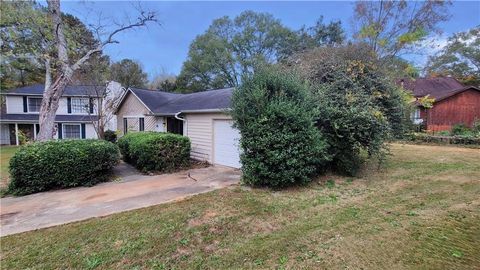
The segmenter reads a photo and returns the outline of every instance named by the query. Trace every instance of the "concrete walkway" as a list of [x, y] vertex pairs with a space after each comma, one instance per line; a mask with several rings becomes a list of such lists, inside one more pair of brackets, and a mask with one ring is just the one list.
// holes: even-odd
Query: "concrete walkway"
[[137, 174], [134, 169], [123, 163], [116, 168], [119, 178], [114, 182], [103, 183], [92, 187], [82, 187], [56, 191], [39, 193], [20, 197], [9, 197], [0, 199], [0, 214], [1, 224], [0, 235], [3, 236], [92, 218], [163, 203], [184, 198], [192, 195], [210, 191], [238, 183], [240, 176], [240, 171], [228, 167], [216, 166], [189, 170], [171, 174], [149, 176]]

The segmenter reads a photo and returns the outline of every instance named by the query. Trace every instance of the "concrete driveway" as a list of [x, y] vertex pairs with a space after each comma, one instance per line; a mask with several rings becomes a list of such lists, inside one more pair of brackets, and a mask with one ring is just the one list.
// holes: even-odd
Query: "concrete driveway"
[[183, 171], [177, 173], [149, 176], [139, 174], [128, 165], [123, 163], [117, 169], [120, 177], [119, 181], [104, 183], [91, 187], [83, 187], [40, 193], [19, 197], [9, 197], [0, 199], [1, 236], [13, 234], [77, 221], [145, 207], [181, 199], [193, 195], [225, 187], [239, 182], [240, 176], [240, 171], [232, 168], [220, 166], [214, 166]]

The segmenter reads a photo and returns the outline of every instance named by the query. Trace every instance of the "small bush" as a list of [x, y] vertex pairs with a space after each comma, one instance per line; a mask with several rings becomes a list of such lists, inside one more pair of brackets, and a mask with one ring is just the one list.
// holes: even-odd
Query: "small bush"
[[327, 145], [320, 132], [315, 126], [317, 112], [308, 92], [308, 86], [291, 74], [270, 70], [262, 70], [255, 73], [252, 78], [247, 78], [241, 87], [234, 92], [232, 103], [233, 104], [232, 115], [241, 134], [240, 144], [242, 149], [241, 159], [244, 182], [249, 185], [258, 186], [280, 187], [308, 182], [315, 173], [321, 169], [329, 158], [326, 152]]
[[114, 143], [117, 141], [117, 133], [114, 131], [110, 130], [106, 130], [104, 133], [104, 139], [107, 141]]
[[442, 136], [450, 136], [450, 132], [446, 130], [442, 131], [439, 131], [437, 134], [437, 135]]
[[143, 172], [153, 171], [162, 172], [167, 172], [176, 170], [180, 168], [188, 166], [190, 159], [190, 152], [191, 146], [189, 138], [179, 135], [170, 133], [150, 132], [132, 132], [127, 134], [118, 140], [118, 144], [124, 160], [133, 165]]
[[475, 119], [475, 120], [473, 124], [472, 131], [478, 136], [480, 136], [480, 119]]
[[458, 124], [456, 124], [452, 127], [451, 132], [452, 135], [472, 135], [472, 131], [470, 130], [468, 126], [462, 123]]
[[112, 168], [116, 165], [119, 159], [119, 154], [118, 147], [112, 143], [101, 140], [62, 140], [30, 144], [22, 147], [14, 154], [10, 161], [10, 171], [11, 181], [8, 188], [9, 193], [20, 195], [61, 188], [80, 186], [89, 186], [107, 180], [107, 176]]

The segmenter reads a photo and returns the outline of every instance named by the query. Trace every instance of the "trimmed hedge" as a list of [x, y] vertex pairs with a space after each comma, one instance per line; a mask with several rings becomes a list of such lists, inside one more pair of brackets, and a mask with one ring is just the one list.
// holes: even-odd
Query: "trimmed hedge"
[[433, 143], [438, 144], [447, 144], [468, 145], [480, 145], [480, 137], [466, 136], [436, 136], [423, 133], [414, 133], [410, 135], [409, 135], [408, 139], [413, 142]]
[[177, 134], [156, 132], [133, 132], [125, 135], [118, 140], [118, 145], [125, 161], [133, 165], [140, 170], [144, 172], [152, 171], [163, 172], [170, 172], [189, 165], [191, 144], [189, 138]]
[[54, 141], [35, 143], [24, 146], [19, 149], [10, 160], [10, 182], [8, 188], [9, 193], [20, 195], [61, 188], [80, 186], [90, 186], [108, 179], [108, 175], [110, 171], [118, 162], [120, 156], [118, 148], [115, 144], [102, 140], [62, 140], [60, 141]]

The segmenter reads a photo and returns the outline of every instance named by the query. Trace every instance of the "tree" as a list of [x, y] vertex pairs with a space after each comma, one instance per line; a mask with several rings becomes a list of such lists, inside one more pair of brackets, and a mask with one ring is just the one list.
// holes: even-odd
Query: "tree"
[[[45, 60], [55, 55], [52, 32], [52, 25], [48, 18], [46, 8], [31, 1], [18, 1], [16, 2], [3, 2], [0, 7], [2, 14], [0, 18], [0, 34], [2, 41], [1, 47], [2, 57], [1, 61], [2, 69], [1, 75], [2, 83], [2, 89], [8, 89], [36, 83], [44, 83], [45, 79]], [[61, 16], [65, 23], [65, 36], [69, 45], [68, 52], [72, 59], [76, 59], [85, 54], [88, 48], [95, 44], [96, 40], [92, 32], [77, 18], [71, 15], [62, 13]], [[53, 76], [58, 68], [56, 62], [51, 61]], [[92, 57], [102, 57], [98, 54]]]
[[308, 27], [304, 25], [301, 29], [295, 32], [297, 38], [292, 42], [288, 43], [283, 50], [283, 53], [285, 58], [295, 53], [307, 51], [317, 47], [341, 45], [345, 40], [345, 35], [344, 31], [342, 27], [341, 21], [331, 21], [328, 25], [323, 22], [323, 16], [321, 16], [316, 22], [314, 26]]
[[337, 44], [343, 42], [343, 31], [339, 22], [333, 22], [328, 25], [324, 25], [321, 18], [314, 27], [304, 28], [296, 32], [286, 27], [277, 19], [267, 13], [258, 13], [251, 11], [245, 11], [233, 19], [226, 16], [215, 20], [213, 22], [204, 34], [197, 36], [190, 46], [187, 60], [183, 64], [178, 80], [179, 88], [186, 92], [207, 90], [208, 89], [238, 86], [241, 82], [241, 77], [246, 74], [250, 74], [257, 68], [266, 64], [272, 64], [284, 59], [296, 52], [317, 46]]
[[476, 27], [464, 32], [459, 32], [448, 38], [447, 45], [439, 52], [435, 55], [430, 57], [426, 67], [426, 72], [432, 76], [452, 76], [466, 84], [480, 86], [480, 26]]
[[148, 88], [167, 92], [174, 92], [178, 89], [177, 82], [177, 78], [175, 75], [166, 73], [165, 71], [162, 71], [162, 73], [156, 75], [150, 83]]
[[137, 61], [129, 59], [124, 59], [120, 61], [112, 64], [110, 68], [110, 79], [116, 81], [122, 84], [122, 86], [126, 88], [133, 87], [145, 88], [148, 82], [147, 75], [143, 70], [141, 64]]
[[354, 19], [359, 28], [354, 30], [355, 32], [354, 36], [360, 41], [367, 43], [372, 51], [380, 58], [386, 59], [397, 56], [401, 53], [411, 52], [420, 45], [420, 41], [424, 40], [431, 32], [438, 30], [437, 25], [441, 22], [445, 21], [449, 18], [447, 7], [450, 3], [446, 1], [390, 1], [380, 0], [382, 1], [359, 1], [355, 3]]
[[333, 159], [331, 163], [332, 168], [339, 172], [354, 175], [367, 157], [375, 157], [382, 160], [386, 152], [385, 141], [394, 136], [401, 136], [407, 127], [408, 119], [408, 114], [406, 110], [405, 93], [385, 76], [383, 69], [377, 66], [378, 61], [369, 48], [360, 44], [337, 47], [327, 47], [319, 48], [297, 55], [289, 60], [287, 68], [291, 72], [298, 72], [313, 84], [312, 91], [319, 114], [317, 120], [318, 127], [330, 145], [329, 152]]
[[[54, 48], [55, 55], [48, 55], [45, 62], [46, 71], [45, 88], [39, 115], [40, 130], [37, 139], [43, 141], [53, 138], [54, 132], [54, 122], [59, 103], [60, 98], [76, 72], [87, 63], [92, 56], [102, 51], [108, 44], [119, 43], [114, 39], [117, 34], [123, 31], [144, 26], [149, 22], [156, 22], [156, 14], [152, 12], [148, 12], [140, 11], [139, 16], [135, 22], [122, 25], [110, 33], [104, 41], [97, 41], [86, 48], [86, 53], [77, 59], [72, 59], [69, 54], [69, 45], [74, 49], [81, 50], [83, 47], [77, 47], [77, 43], [72, 44], [67, 42], [65, 28], [65, 24], [62, 19], [59, 0], [48, 0], [48, 13], [53, 25], [51, 33], [54, 37], [52, 44]], [[52, 75], [52, 68], [50, 63], [55, 63], [58, 68], [54, 78]], [[102, 26], [95, 29], [98, 33], [102, 33]]]

